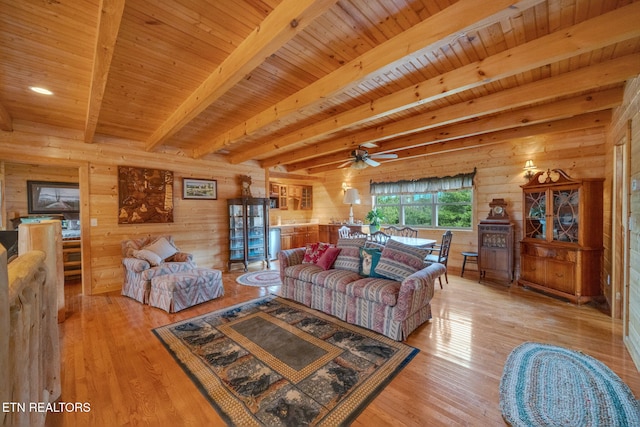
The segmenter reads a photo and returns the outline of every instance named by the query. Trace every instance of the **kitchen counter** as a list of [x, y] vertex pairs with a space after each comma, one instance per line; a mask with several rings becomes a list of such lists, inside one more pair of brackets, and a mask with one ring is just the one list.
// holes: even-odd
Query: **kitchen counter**
[[320, 241], [336, 244], [338, 240], [338, 230], [345, 225], [352, 229], [352, 231], [362, 231], [363, 224], [339, 224], [317, 223], [297, 223], [295, 224], [286, 224], [271, 226], [271, 228], [278, 228], [281, 232], [281, 249], [288, 249], [305, 246], [308, 243], [312, 243]]
[[340, 227], [344, 225], [351, 227], [360, 227], [367, 224], [334, 224], [328, 223], [306, 222], [302, 222], [300, 223], [284, 223], [280, 225], [272, 225], [269, 227], [274, 228], [294, 227], [297, 226], [315, 226], [313, 225], [321, 226]]
[[272, 227], [280, 229], [281, 249], [283, 250], [305, 246], [308, 243], [319, 242], [319, 224], [315, 223], [300, 223], [298, 224], [288, 224]]
[[274, 228], [289, 228], [299, 226], [307, 226], [320, 225], [317, 223], [298, 223], [284, 224], [284, 223], [280, 225], [272, 225], [269, 227]]

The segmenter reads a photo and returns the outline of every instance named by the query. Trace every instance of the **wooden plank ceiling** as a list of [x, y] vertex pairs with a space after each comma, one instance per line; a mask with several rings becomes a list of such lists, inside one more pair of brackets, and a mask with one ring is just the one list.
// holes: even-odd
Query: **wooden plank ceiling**
[[[640, 74], [640, 2], [621, 0], [217, 0], [0, 0], [0, 129], [64, 133], [96, 145], [119, 139], [132, 140], [141, 150], [183, 153], [198, 158], [222, 153], [233, 165], [253, 159], [281, 171], [317, 173], [334, 170], [361, 144], [376, 143], [369, 153], [397, 153], [400, 160], [439, 151], [460, 150], [505, 138], [604, 125], [610, 119], [610, 110], [621, 102], [624, 81]], [[36, 95], [27, 88], [40, 85], [55, 93], [51, 96]]]

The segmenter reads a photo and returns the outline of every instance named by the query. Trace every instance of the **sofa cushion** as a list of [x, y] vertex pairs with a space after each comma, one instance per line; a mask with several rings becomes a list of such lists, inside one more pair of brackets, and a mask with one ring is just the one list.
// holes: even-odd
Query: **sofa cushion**
[[341, 251], [341, 248], [333, 247], [329, 247], [320, 257], [316, 264], [324, 270], [327, 270], [331, 268], [338, 256]]
[[383, 250], [385, 245], [377, 242], [367, 241], [364, 247], [366, 248], [377, 249], [380, 251], [382, 251]]
[[332, 269], [323, 271], [314, 276], [312, 283], [317, 286], [319, 286], [339, 292], [344, 293], [346, 292], [346, 286], [351, 283], [362, 278], [357, 273], [347, 270]]
[[366, 237], [361, 238], [340, 238], [337, 243], [337, 247], [341, 248], [341, 251], [334, 264], [334, 268], [337, 269], [350, 271], [358, 273], [360, 269], [360, 248], [364, 246], [366, 242]]
[[156, 267], [152, 267], [142, 272], [141, 276], [143, 280], [151, 280], [152, 278], [167, 274], [177, 273], [194, 269], [196, 266], [195, 264], [188, 262], [165, 262]]
[[380, 278], [375, 278], [369, 277], [352, 282], [346, 286], [346, 293], [350, 296], [390, 306], [394, 306], [397, 304], [398, 296], [401, 285], [398, 281]]
[[134, 250], [133, 255], [135, 258], [147, 261], [151, 266], [157, 266], [161, 264], [163, 260], [159, 255], [152, 251], [145, 249], [140, 250]]
[[312, 282], [315, 275], [325, 270], [315, 264], [308, 264], [298, 264], [291, 266], [285, 268], [284, 273], [285, 277], [289, 277], [294, 279], [303, 281], [308, 282]]
[[424, 249], [407, 245], [390, 239], [385, 246], [378, 264], [374, 270], [376, 274], [383, 276], [390, 279], [401, 281], [412, 274], [425, 267], [425, 258], [429, 251], [428, 249]]
[[304, 257], [302, 263], [309, 263], [316, 264], [321, 257], [331, 246], [329, 243], [318, 242], [314, 243], [307, 244]]
[[122, 254], [124, 258], [128, 258], [133, 257], [133, 251], [142, 249], [146, 246], [153, 243], [157, 240], [163, 237], [172, 245], [177, 247], [171, 235], [163, 235], [159, 236], [147, 236], [139, 238], [123, 240], [121, 243]]
[[379, 249], [373, 248], [369, 248], [365, 247], [360, 249], [360, 266], [359, 275], [366, 277], [382, 277], [375, 273], [375, 269], [380, 259], [382, 251]]
[[178, 249], [164, 237], [161, 237], [151, 244], [144, 247], [143, 249], [151, 251], [155, 253], [163, 260], [167, 259], [173, 255], [178, 252]]

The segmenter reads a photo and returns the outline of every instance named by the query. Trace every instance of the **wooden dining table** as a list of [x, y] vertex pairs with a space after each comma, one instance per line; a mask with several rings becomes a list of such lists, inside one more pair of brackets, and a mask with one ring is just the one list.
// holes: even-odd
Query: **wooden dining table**
[[395, 236], [390, 236], [390, 239], [410, 246], [421, 247], [431, 247], [438, 241], [431, 239], [413, 237]]

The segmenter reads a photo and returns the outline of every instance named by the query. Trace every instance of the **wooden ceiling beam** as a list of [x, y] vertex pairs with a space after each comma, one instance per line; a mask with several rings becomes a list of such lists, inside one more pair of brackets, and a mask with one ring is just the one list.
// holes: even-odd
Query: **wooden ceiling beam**
[[318, 17], [331, 7], [338, 0], [283, 0], [218, 67], [205, 80], [170, 116], [165, 122], [160, 125], [147, 141], [146, 150], [150, 151], [173, 135], [203, 111], [211, 104], [235, 85], [283, 45], [303, 30]]
[[125, 0], [101, 0], [100, 8], [100, 12], [92, 70], [91, 82], [84, 131], [84, 141], [88, 143], [94, 142], [93, 141], [101, 108], [115, 46], [124, 10]]
[[[599, 111], [612, 108], [621, 104], [623, 96], [623, 88], [619, 87], [599, 92], [574, 97], [563, 100], [514, 111], [481, 119], [430, 130], [387, 141], [375, 150], [369, 150], [370, 154], [377, 152], [390, 152], [442, 141], [445, 141], [523, 126], [527, 126], [580, 115], [585, 113]], [[292, 172], [302, 167], [310, 169], [318, 165], [343, 162], [349, 159], [350, 149], [321, 158], [287, 166], [287, 171]]]
[[2, 103], [0, 103], [0, 129], [4, 131], [13, 131], [13, 123], [12, 118], [8, 111]]
[[[610, 109], [563, 119], [527, 126], [521, 126], [468, 137], [464, 137], [445, 141], [440, 141], [397, 151], [398, 159], [386, 160], [383, 162], [402, 160], [469, 149], [500, 143], [510, 140], [547, 134], [579, 130], [605, 126], [610, 122], [612, 113]], [[314, 174], [335, 170], [337, 165], [326, 165], [315, 168], [310, 168], [307, 173]]]
[[308, 181], [321, 182], [325, 180], [321, 177], [313, 176], [306, 174], [291, 174], [291, 173], [274, 170], [269, 170], [270, 178], [278, 179], [282, 179], [304, 181]]
[[267, 125], [292, 113], [315, 103], [320, 99], [332, 97], [349, 86], [355, 85], [364, 80], [373, 73], [390, 66], [402, 59], [428, 49], [433, 49], [448, 44], [461, 34], [505, 19], [541, 2], [540, 0], [527, 0], [521, 1], [503, 0], [487, 2], [482, 0], [465, 0], [452, 5], [348, 63], [294, 94], [264, 110], [260, 113], [218, 136], [197, 150], [196, 157], [200, 157], [227, 147], [237, 140], [253, 133]]
[[[384, 163], [403, 160], [476, 148], [501, 143], [505, 141], [547, 134], [579, 130], [605, 126], [610, 122], [612, 114], [611, 109], [594, 112], [568, 118], [527, 126], [521, 126], [469, 137], [465, 137], [418, 146], [394, 152], [399, 155], [397, 159], [383, 161]], [[307, 169], [309, 174], [315, 174], [336, 170], [336, 164]]]
[[607, 46], [623, 40], [640, 36], [640, 26], [637, 22], [637, 17], [640, 12], [640, 4], [636, 3], [619, 9], [502, 52], [433, 78], [411, 87], [326, 119], [249, 149], [230, 157], [230, 163], [235, 164], [299, 143], [316, 141], [330, 134], [383, 117], [474, 88], [555, 62], [570, 58], [590, 50]]
[[416, 132], [501, 112], [506, 110], [547, 101], [559, 97], [596, 89], [607, 85], [619, 83], [640, 73], [640, 62], [635, 54], [633, 54], [534, 82], [461, 103], [449, 106], [388, 125], [365, 130], [353, 135], [315, 144], [307, 147], [270, 157], [261, 162], [263, 167], [300, 162], [300, 160], [346, 149], [352, 149], [365, 142], [389, 139], [399, 135]]
[[404, 150], [397, 151], [398, 158], [390, 161], [405, 160], [430, 155], [458, 151], [511, 140], [548, 134], [589, 129], [607, 126], [611, 122], [612, 112], [611, 108], [578, 116], [529, 126], [507, 129], [477, 136], [464, 138], [456, 140], [425, 145]]

